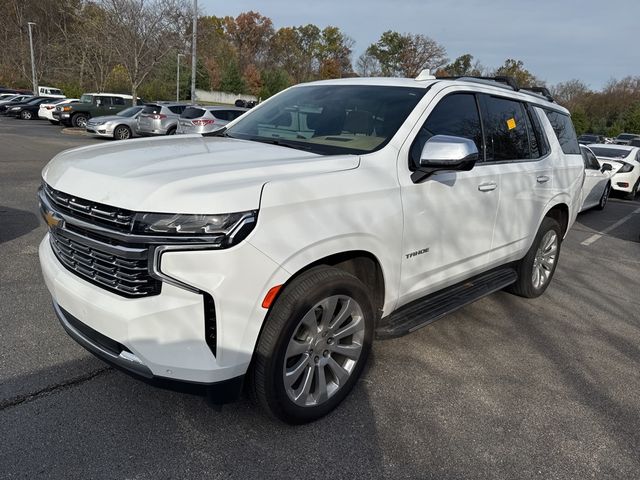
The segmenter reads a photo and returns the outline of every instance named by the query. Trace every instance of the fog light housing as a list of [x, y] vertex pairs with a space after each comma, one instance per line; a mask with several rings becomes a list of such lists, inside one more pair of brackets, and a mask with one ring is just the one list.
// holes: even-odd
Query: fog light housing
[[629, 183], [627, 182], [617, 182], [617, 186], [621, 187], [622, 188], [627, 188], [629, 187]]

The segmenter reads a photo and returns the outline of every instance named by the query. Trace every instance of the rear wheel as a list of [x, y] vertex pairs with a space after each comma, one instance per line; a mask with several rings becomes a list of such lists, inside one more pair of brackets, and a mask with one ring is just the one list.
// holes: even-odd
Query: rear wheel
[[72, 121], [73, 126], [78, 128], [82, 128], [82, 129], [86, 128], [88, 118], [86, 115], [82, 114], [77, 114], [73, 116]]
[[527, 254], [517, 265], [518, 280], [507, 289], [512, 293], [527, 298], [534, 298], [542, 295], [548, 286], [556, 269], [561, 247], [561, 228], [558, 222], [550, 217], [545, 217]]
[[631, 192], [630, 192], [624, 197], [629, 200], [634, 200], [637, 195], [638, 191], [638, 190], [640, 187], [640, 177], [636, 182]]
[[176, 133], [176, 127], [173, 127], [171, 128], [167, 131], [167, 135], [175, 135]]
[[114, 130], [114, 138], [118, 140], [123, 140], [131, 138], [131, 132], [130, 128], [125, 125], [118, 125]]
[[313, 268], [292, 281], [278, 297], [269, 314], [257, 345], [251, 370], [249, 387], [252, 397], [272, 415], [289, 423], [297, 424], [313, 421], [329, 413], [348, 395], [364, 368], [373, 337], [374, 311], [367, 289], [356, 277], [336, 268], [323, 266]]
[[33, 113], [27, 110], [23, 110], [20, 114], [20, 118], [24, 120], [31, 120], [33, 117]]
[[608, 182], [601, 197], [599, 203], [596, 207], [596, 209], [600, 210], [604, 209], [607, 203], [610, 193], [611, 188], [611, 184], [609, 183]]

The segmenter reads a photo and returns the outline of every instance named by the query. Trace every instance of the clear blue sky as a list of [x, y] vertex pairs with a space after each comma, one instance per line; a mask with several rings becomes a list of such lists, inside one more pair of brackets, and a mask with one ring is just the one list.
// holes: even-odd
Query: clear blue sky
[[600, 89], [609, 79], [640, 74], [640, 0], [369, 0], [270, 0], [266, 1], [234, 0], [199, 0], [199, 7], [207, 14], [221, 16], [235, 16], [244, 11], [254, 10], [271, 18], [276, 28], [313, 23], [321, 27], [332, 25], [338, 26], [355, 40], [354, 60], [386, 30], [426, 34], [445, 46], [450, 59], [469, 52], [485, 66], [496, 67], [510, 57], [522, 60], [527, 68], [540, 78], [552, 84], [578, 77], [594, 89]]

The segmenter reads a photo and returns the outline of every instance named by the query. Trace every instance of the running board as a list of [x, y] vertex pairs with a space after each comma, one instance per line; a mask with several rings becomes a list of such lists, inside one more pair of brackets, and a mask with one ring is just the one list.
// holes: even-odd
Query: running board
[[501, 268], [477, 276], [455, 285], [407, 304], [386, 317], [382, 318], [376, 332], [376, 339], [387, 339], [399, 337], [413, 332], [441, 318], [446, 315], [479, 299], [502, 289], [513, 283], [517, 280], [517, 272], [511, 268]]

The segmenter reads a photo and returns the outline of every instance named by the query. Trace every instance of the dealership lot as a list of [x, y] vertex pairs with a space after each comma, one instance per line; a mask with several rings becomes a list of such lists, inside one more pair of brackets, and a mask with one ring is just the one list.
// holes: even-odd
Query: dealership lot
[[35, 198], [41, 169], [52, 156], [63, 149], [109, 141], [62, 134], [59, 128], [40, 121], [27, 122], [0, 118], [0, 297], [3, 301], [0, 319], [0, 422], [4, 446], [0, 451], [0, 477], [109, 478], [327, 478], [634, 478], [640, 476], [640, 298], [640, 203], [614, 198], [603, 212], [591, 211], [580, 215], [563, 247], [559, 268], [548, 292], [537, 300], [527, 300], [502, 293], [495, 294], [407, 337], [374, 344], [372, 363], [353, 393], [337, 411], [312, 425], [290, 427], [271, 421], [245, 399], [216, 412], [200, 398], [154, 389], [107, 367], [69, 339], [54, 317], [39, 271], [36, 248], [45, 231], [37, 213]]

